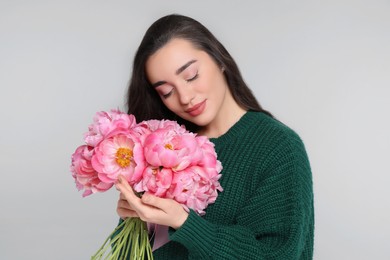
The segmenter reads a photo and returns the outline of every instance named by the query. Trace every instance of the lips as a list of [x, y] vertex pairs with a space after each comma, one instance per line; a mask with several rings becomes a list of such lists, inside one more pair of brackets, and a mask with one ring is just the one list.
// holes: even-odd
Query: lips
[[206, 100], [203, 101], [193, 106], [185, 111], [186, 112], [192, 116], [196, 116], [200, 114], [204, 111], [206, 102]]

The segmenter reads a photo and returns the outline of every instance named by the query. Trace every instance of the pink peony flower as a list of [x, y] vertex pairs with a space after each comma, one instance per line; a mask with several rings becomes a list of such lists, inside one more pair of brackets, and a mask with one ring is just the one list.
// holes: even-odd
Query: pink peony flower
[[125, 134], [132, 128], [136, 125], [136, 120], [134, 116], [123, 113], [118, 110], [111, 110], [111, 112], [97, 112], [94, 117], [94, 122], [89, 126], [89, 130], [84, 137], [86, 144], [95, 147], [105, 138], [120, 134]]
[[99, 179], [106, 183], [114, 184], [120, 175], [122, 175], [131, 183], [139, 182], [142, 177], [142, 173], [145, 167], [144, 158], [141, 144], [136, 136], [129, 133], [130, 134], [124, 135], [122, 134], [104, 139], [95, 149], [95, 153], [91, 160], [93, 168], [98, 172]]
[[219, 174], [222, 170], [222, 166], [221, 162], [217, 159], [217, 155], [214, 148], [214, 145], [207, 137], [203, 136], [197, 136], [196, 140], [197, 140], [198, 144], [200, 147], [203, 154], [201, 163], [199, 163], [206, 171], [208, 173], [208, 177], [211, 178], [215, 178], [219, 179], [220, 178]]
[[180, 203], [182, 203], [188, 209], [192, 209], [200, 215], [206, 214], [204, 210], [208, 204], [214, 203], [217, 196], [217, 191], [222, 191], [222, 187], [220, 185], [218, 181], [220, 175], [215, 176], [215, 178], [209, 178], [207, 173], [203, 167], [197, 166], [191, 166], [184, 170], [179, 172], [175, 173], [170, 190], [167, 193], [167, 197], [174, 199]]
[[202, 159], [202, 153], [193, 133], [183, 133], [179, 134], [173, 129], [160, 128], [154, 131], [145, 138], [144, 145], [145, 160], [151, 165], [157, 167], [172, 168], [173, 171], [179, 171], [187, 167], [192, 164], [198, 164], [196, 163]]
[[175, 132], [173, 133], [182, 134], [188, 132], [185, 128], [184, 126], [180, 126], [177, 122], [168, 120], [147, 120], [139, 123], [134, 129], [137, 133], [139, 133], [141, 137], [141, 141], [144, 143], [146, 137], [153, 132], [159, 129], [164, 129], [169, 130]]
[[123, 113], [118, 110], [112, 110], [108, 112], [98, 112], [94, 117], [94, 122], [89, 127], [89, 131], [85, 136], [86, 145], [80, 146], [72, 156], [71, 170], [78, 189], [85, 189], [84, 196], [111, 188], [120, 175], [124, 176], [137, 192], [149, 192], [157, 196], [175, 199], [185, 207], [193, 209], [200, 214], [204, 214], [204, 210], [208, 204], [214, 202], [218, 191], [222, 191], [219, 181], [222, 166], [214, 149], [214, 145], [207, 137], [199, 136], [186, 130], [184, 126], [180, 126], [177, 122], [168, 120], [148, 120], [137, 124], [134, 116]]
[[138, 124], [148, 129], [152, 132], [158, 129], [171, 129], [175, 131], [176, 133], [181, 134], [188, 132], [185, 128], [184, 126], [179, 125], [176, 121], [166, 120], [147, 120], [142, 122]]
[[[83, 197], [93, 193], [106, 191], [112, 187], [120, 175], [124, 176], [136, 192], [148, 192], [159, 197], [173, 199], [179, 203], [187, 210], [192, 209], [200, 215], [204, 214], [208, 205], [215, 202], [219, 191], [223, 190], [219, 182], [221, 175], [222, 166], [214, 149], [214, 145], [207, 137], [199, 136], [186, 130], [184, 126], [180, 126], [177, 122], [168, 120], [148, 120], [137, 124], [134, 116], [123, 113], [118, 110], [112, 110], [108, 112], [97, 112], [84, 137], [85, 145], [78, 147], [72, 156], [71, 171], [76, 183], [76, 187], [80, 190], [84, 189]], [[121, 224], [122, 230], [113, 241], [107, 243], [116, 231], [111, 234], [104, 244], [91, 259], [99, 259], [103, 256], [108, 248], [112, 249], [112, 255], [116, 255], [123, 250], [123, 244], [118, 244], [122, 238], [127, 238], [132, 234], [137, 234], [143, 239], [140, 245], [137, 237], [131, 236], [132, 244], [138, 244], [138, 247], [131, 252], [125, 258], [138, 259], [145, 249], [151, 255], [151, 249], [145, 223], [141, 220], [134, 218], [128, 218]]]
[[159, 197], [166, 197], [167, 190], [171, 187], [172, 179], [174, 174], [172, 170], [167, 168], [163, 168], [148, 166], [144, 171], [142, 180], [134, 185], [134, 190], [138, 192], [149, 192]]
[[92, 155], [94, 151], [92, 147], [85, 145], [83, 145], [78, 147], [72, 156], [72, 160], [71, 169], [72, 175], [76, 183], [76, 187], [80, 190], [84, 189], [83, 197], [87, 196], [93, 193], [99, 192], [103, 192], [111, 188], [113, 184], [109, 184], [101, 181], [98, 177], [98, 174], [92, 166], [91, 161]]

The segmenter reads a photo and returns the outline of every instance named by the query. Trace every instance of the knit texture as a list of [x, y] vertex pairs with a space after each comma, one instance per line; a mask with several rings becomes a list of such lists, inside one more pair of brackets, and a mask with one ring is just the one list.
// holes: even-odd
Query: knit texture
[[220, 181], [224, 191], [220, 193], [215, 203], [209, 205], [204, 216], [201, 217], [191, 210], [187, 221], [177, 230], [170, 229], [170, 242], [154, 252], [155, 259], [257, 259], [312, 259], [313, 251], [314, 221], [312, 179], [310, 166], [304, 146], [298, 135], [291, 129], [274, 119], [260, 112], [247, 112], [228, 132], [218, 138], [212, 138], [218, 157], [223, 166], [222, 177]]

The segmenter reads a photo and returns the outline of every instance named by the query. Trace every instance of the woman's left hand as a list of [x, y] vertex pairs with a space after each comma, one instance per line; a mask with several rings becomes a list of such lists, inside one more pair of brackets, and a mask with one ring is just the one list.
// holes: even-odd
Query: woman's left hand
[[117, 183], [115, 185], [117, 189], [122, 193], [131, 207], [137, 214], [141, 220], [148, 222], [172, 227], [172, 228], [176, 229], [180, 228], [187, 218], [188, 214], [180, 204], [172, 199], [160, 198], [148, 193], [144, 193], [141, 198], [138, 197], [123, 176], [119, 176]]

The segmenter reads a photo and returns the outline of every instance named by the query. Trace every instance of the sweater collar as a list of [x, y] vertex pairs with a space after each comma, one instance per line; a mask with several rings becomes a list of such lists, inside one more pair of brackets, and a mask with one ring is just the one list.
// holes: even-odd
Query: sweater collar
[[220, 136], [216, 138], [210, 138], [210, 142], [211, 141], [216, 144], [218, 143], [222, 143], [229, 142], [239, 136], [243, 134], [248, 128], [248, 127], [254, 123], [254, 116], [259, 113], [257, 112], [251, 111], [247, 111], [227, 132]]

